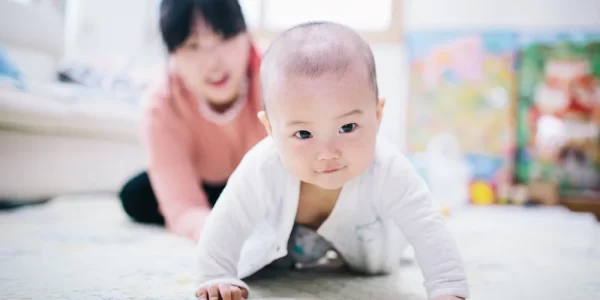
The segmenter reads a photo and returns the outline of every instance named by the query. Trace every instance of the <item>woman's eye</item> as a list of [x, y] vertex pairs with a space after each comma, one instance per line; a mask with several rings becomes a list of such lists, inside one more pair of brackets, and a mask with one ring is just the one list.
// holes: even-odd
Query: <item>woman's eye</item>
[[341, 133], [348, 133], [353, 131], [357, 126], [357, 124], [355, 123], [350, 123], [342, 126], [339, 131]]
[[309, 132], [304, 130], [300, 130], [294, 134], [294, 136], [300, 139], [308, 139], [312, 137], [312, 134]]
[[185, 45], [185, 46], [186, 49], [191, 50], [197, 50], [199, 48], [199, 44], [196, 42], [190, 42]]

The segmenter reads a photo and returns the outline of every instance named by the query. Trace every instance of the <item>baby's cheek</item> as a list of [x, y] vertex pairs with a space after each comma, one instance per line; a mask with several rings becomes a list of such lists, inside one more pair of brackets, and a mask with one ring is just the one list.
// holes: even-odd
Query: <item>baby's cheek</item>
[[284, 147], [285, 149], [281, 152], [284, 152], [287, 159], [297, 161], [301, 161], [306, 160], [312, 151], [311, 145], [310, 141], [297, 141], [293, 140], [293, 141], [284, 143]]
[[370, 130], [365, 129], [363, 130], [359, 130], [354, 133], [355, 134], [350, 134], [348, 140], [347, 138], [348, 146], [354, 149], [361, 149], [369, 147], [373, 142], [374, 140], [372, 133]]
[[376, 143], [375, 138], [368, 137], [363, 135], [362, 137], [354, 139], [350, 142], [346, 151], [347, 151], [353, 161], [358, 164], [362, 165], [369, 164], [372, 159], [374, 155], [375, 143]]
[[281, 151], [282, 159], [286, 168], [294, 175], [302, 180], [309, 180], [312, 173], [310, 170], [313, 163], [311, 160], [310, 151], [309, 147], [305, 145], [290, 145], [285, 151]]

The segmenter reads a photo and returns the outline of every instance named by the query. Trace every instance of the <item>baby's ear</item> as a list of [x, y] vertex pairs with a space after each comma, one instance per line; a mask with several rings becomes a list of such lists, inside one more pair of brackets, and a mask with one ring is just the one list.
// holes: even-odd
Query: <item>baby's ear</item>
[[381, 121], [383, 116], [383, 112], [385, 104], [385, 99], [383, 98], [379, 98], [378, 101], [376, 111], [377, 120], [380, 125], [381, 123]]
[[269, 120], [265, 111], [262, 111], [258, 112], [257, 116], [265, 128], [266, 132], [267, 130], [268, 135], [271, 135], [272, 131], [271, 125]]

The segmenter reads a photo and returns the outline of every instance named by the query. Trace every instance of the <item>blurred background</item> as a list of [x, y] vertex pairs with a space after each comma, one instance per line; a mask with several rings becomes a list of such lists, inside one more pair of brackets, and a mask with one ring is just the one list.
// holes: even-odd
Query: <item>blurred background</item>
[[[381, 93], [387, 100], [381, 134], [405, 150], [434, 190], [456, 196], [444, 197], [442, 205], [510, 203], [524, 204], [531, 200], [548, 204], [569, 202], [574, 209], [598, 210], [598, 145], [600, 53], [600, 4], [595, 0], [460, 1], [332, 0], [241, 0], [247, 22], [263, 51], [281, 30], [303, 21], [321, 19], [344, 23], [358, 30], [372, 46], [375, 56]], [[117, 190], [129, 176], [144, 167], [143, 151], [138, 144], [138, 103], [140, 93], [157, 72], [163, 69], [166, 55], [158, 29], [158, 0], [1, 0], [0, 5], [0, 43], [2, 91], [0, 95], [0, 198], [25, 199], [50, 197], [62, 194]]]
[[[474, 299], [576, 299], [591, 299], [600, 293], [600, 195], [600, 2], [596, 0], [240, 0], [247, 22], [262, 51], [281, 30], [307, 20], [332, 20], [355, 28], [370, 44], [375, 56], [380, 92], [387, 100], [380, 133], [404, 151], [431, 188], [435, 202], [446, 216], [464, 255]], [[79, 299], [98, 294], [113, 299], [146, 293], [172, 300], [175, 295], [188, 295], [192, 285], [188, 257], [194, 250], [185, 242], [132, 224], [123, 212], [115, 194], [130, 177], [145, 168], [145, 152], [139, 142], [140, 94], [165, 67], [166, 53], [157, 27], [159, 0], [0, 0], [0, 209], [48, 199], [64, 199], [17, 212], [0, 211], [0, 294], [11, 300], [36, 294], [45, 299], [62, 299], [67, 294]], [[401, 287], [409, 296], [422, 295], [419, 269], [414, 264], [406, 267]], [[346, 284], [342, 289], [365, 299], [383, 283], [374, 280], [370, 290]]]

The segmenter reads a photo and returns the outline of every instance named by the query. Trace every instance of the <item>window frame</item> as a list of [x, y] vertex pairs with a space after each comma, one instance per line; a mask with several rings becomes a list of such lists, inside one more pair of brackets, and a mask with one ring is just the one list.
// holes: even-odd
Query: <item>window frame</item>
[[[386, 30], [358, 30], [358, 32], [369, 44], [379, 44], [402, 43], [403, 39], [403, 26], [402, 22], [403, 4], [403, 0], [391, 0], [391, 11], [392, 13], [389, 26]], [[254, 0], [258, 1], [259, 11], [258, 21], [255, 28], [249, 28], [249, 30], [255, 39], [271, 41], [281, 34], [283, 30], [274, 30], [265, 27], [265, 22], [263, 17], [266, 10], [266, 1], [262, 0]]]

